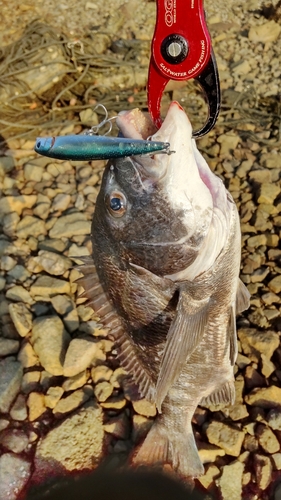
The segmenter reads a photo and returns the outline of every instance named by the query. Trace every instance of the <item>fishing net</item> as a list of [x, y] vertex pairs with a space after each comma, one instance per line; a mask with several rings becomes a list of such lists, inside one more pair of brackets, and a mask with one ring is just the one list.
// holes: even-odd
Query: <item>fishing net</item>
[[[113, 40], [109, 34], [94, 30], [87, 32], [82, 40], [71, 40], [51, 27], [39, 21], [35, 21], [27, 26], [20, 39], [0, 49], [0, 103], [1, 107], [0, 126], [2, 145], [6, 139], [24, 137], [33, 139], [40, 134], [57, 134], [69, 125], [92, 126], [81, 119], [81, 112], [100, 103], [105, 106], [110, 117], [122, 110], [137, 107], [143, 110], [147, 109], [146, 83], [150, 54], [150, 42], [141, 40]], [[227, 90], [223, 95], [223, 104], [218, 123], [230, 129], [234, 127], [257, 142], [263, 141], [268, 146], [280, 145], [280, 98], [276, 96], [262, 99], [250, 88], [241, 93]], [[162, 111], [164, 115], [171, 100], [176, 98], [188, 112], [194, 128], [202, 126], [207, 115], [207, 108], [200, 89], [193, 81], [184, 83], [172, 82], [162, 100]], [[243, 125], [248, 123], [255, 124], [255, 130], [248, 130]], [[265, 129], [269, 131], [268, 137], [262, 139], [260, 135]], [[100, 106], [97, 111], [102, 120], [103, 110]]]

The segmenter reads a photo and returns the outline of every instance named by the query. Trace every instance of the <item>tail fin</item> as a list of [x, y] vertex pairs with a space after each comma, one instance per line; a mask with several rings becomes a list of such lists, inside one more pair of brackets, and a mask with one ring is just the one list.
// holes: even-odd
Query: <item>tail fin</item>
[[184, 478], [193, 478], [204, 474], [204, 468], [201, 462], [196, 445], [191, 425], [187, 432], [184, 428], [179, 430], [167, 428], [161, 420], [156, 420], [143, 443], [132, 458], [132, 463], [136, 465], [160, 465], [169, 464], [178, 474]]

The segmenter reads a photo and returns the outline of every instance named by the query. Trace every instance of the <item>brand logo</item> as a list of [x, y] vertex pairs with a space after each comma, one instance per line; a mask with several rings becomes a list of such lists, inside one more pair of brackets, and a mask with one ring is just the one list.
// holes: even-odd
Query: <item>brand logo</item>
[[169, 27], [171, 27], [176, 21], [176, 0], [166, 0], [164, 1], [165, 15], [165, 24]]

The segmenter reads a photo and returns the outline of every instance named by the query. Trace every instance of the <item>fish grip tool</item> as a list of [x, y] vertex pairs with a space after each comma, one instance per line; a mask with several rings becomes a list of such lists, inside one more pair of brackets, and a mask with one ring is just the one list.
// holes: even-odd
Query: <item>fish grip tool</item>
[[207, 27], [203, 5], [203, 0], [157, 0], [157, 10], [156, 25], [151, 46], [151, 56], [149, 69], [147, 90], [149, 111], [157, 128], [160, 128], [162, 121], [160, 114], [160, 104], [165, 87], [170, 80], [177, 80], [181, 81], [195, 79], [204, 91], [207, 99], [209, 113], [207, 121], [202, 128], [193, 133], [193, 137], [198, 138], [208, 133], [215, 125], [220, 109], [220, 90], [219, 77], [215, 57], [212, 49], [210, 35]]

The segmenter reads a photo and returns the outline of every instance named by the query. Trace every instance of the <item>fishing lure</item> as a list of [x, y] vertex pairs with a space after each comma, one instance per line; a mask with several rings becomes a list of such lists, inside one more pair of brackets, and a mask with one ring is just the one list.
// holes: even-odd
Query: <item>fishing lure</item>
[[120, 137], [97, 136], [89, 134], [83, 135], [72, 135], [53, 137], [37, 138], [34, 150], [41, 155], [57, 159], [83, 161], [125, 157], [148, 154], [163, 153], [170, 154], [170, 143], [166, 142], [143, 140], [137, 140]]

